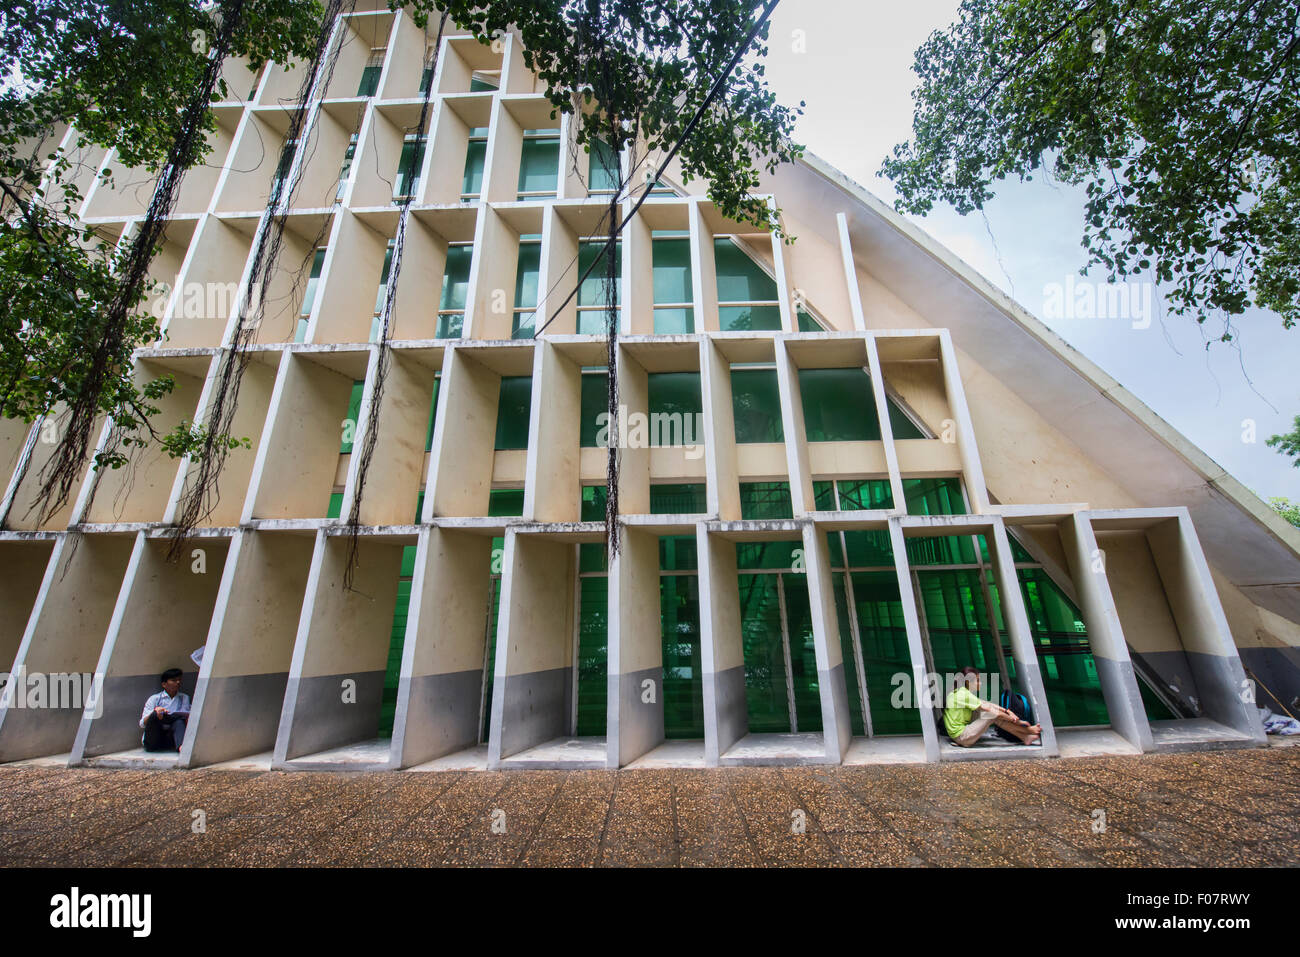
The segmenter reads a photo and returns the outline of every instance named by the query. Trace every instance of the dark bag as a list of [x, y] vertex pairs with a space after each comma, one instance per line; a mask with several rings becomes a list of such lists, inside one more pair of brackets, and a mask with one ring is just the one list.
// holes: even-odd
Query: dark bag
[[[1018, 717], [1032, 725], [1035, 723], [1032, 708], [1026, 696], [1020, 693], [1008, 689], [1002, 691], [999, 700], [1000, 706], [1011, 711]], [[1010, 732], [1001, 728], [996, 728], [996, 734], [1005, 740], [1016, 743], [1020, 743], [1020, 739]]]

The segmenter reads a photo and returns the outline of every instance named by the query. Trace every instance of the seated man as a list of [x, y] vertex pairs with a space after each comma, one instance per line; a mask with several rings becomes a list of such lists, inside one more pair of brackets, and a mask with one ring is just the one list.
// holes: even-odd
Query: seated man
[[1014, 713], [991, 702], [981, 700], [976, 693], [979, 688], [979, 674], [973, 667], [962, 668], [963, 683], [948, 693], [944, 715], [944, 727], [950, 739], [959, 746], [972, 747], [992, 724], [1004, 729], [1019, 739], [1022, 744], [1031, 745], [1040, 743], [1041, 725], [1032, 725], [1017, 717]]
[[180, 751], [190, 710], [190, 697], [180, 691], [182, 672], [179, 668], [172, 668], [161, 673], [160, 682], [163, 690], [151, 696], [147, 700], [139, 723], [143, 731], [143, 745], [146, 751]]

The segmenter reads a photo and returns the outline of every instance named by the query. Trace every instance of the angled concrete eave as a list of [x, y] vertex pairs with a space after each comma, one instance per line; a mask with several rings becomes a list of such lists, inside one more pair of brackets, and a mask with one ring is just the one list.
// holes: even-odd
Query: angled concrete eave
[[1300, 617], [1300, 531], [1292, 527], [1213, 460], [1115, 380], [1030, 313], [910, 221], [819, 157], [806, 153], [800, 161], [783, 165], [767, 180], [789, 208], [818, 211], [805, 222], [827, 238], [835, 236], [835, 213], [846, 212], [855, 265], [922, 316], [942, 316], [956, 347], [1008, 387], [1080, 449], [1142, 505], [1186, 505], [1191, 514], [1211, 563], [1255, 603], [1297, 623]]

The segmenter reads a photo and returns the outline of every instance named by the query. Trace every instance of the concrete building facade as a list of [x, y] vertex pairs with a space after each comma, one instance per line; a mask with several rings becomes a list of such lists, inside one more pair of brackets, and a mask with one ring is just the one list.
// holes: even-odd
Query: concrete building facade
[[[619, 431], [607, 436], [603, 298], [590, 280], [539, 336], [533, 332], [570, 293], [597, 246], [601, 215], [629, 157], [571, 151], [573, 120], [553, 116], [513, 36], [489, 47], [449, 26], [436, 56], [410, 16], [369, 0], [336, 24], [337, 67], [308, 110], [304, 142], [284, 142], [303, 68], [227, 66], [232, 100], [218, 104], [211, 159], [187, 176], [152, 275], [169, 286], [157, 305], [163, 338], [136, 355], [138, 378], [176, 377], [159, 423], [204, 422], [251, 274], [253, 247], [276, 176], [297, 178], [279, 263], [239, 394], [235, 433], [252, 441], [228, 457], [217, 502], [179, 563], [167, 561], [168, 535], [194, 467], [150, 449], [94, 485], [90, 471], [69, 506], [38, 527], [30, 504], [58, 422], [0, 423], [0, 654], [12, 673], [0, 716], [0, 762], [56, 756], [71, 763], [196, 767], [256, 757], [276, 768], [573, 767], [930, 761], [1263, 744], [1254, 701], [1300, 696], [1300, 535], [1088, 360], [923, 234], [814, 156], [780, 168], [764, 182], [796, 241], [789, 245], [723, 215], [696, 184], [637, 182], [622, 209], [653, 190], [619, 241]], [[948, 744], [930, 688], [967, 664], [1027, 696], [1045, 730], [1040, 748]], [[109, 239], [129, 239], [145, 214], [152, 181], [89, 148], [82, 218]], [[180, 755], [140, 754], [139, 710], [168, 666], [183, 666], [195, 709]], [[380, 390], [378, 330], [404, 196], [413, 196], [393, 311], [390, 362]], [[608, 561], [603, 545], [606, 439], [620, 446], [620, 550]], [[378, 442], [360, 505], [362, 527], [353, 589], [343, 587], [362, 442], [374, 431]], [[90, 675], [94, 700], [52, 700], [54, 676]], [[426, 127], [418, 130], [425, 83], [432, 84]]]

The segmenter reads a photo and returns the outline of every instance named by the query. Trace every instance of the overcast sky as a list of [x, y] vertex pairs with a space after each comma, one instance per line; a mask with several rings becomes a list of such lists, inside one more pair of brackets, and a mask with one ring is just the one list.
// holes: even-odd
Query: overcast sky
[[[1113, 318], [1078, 318], [1060, 307], [1067, 282], [1086, 283], [1078, 274], [1086, 259], [1082, 246], [1082, 192], [1036, 179], [1031, 183], [1004, 182], [986, 214], [962, 217], [943, 207], [914, 221], [1083, 352], [1243, 483], [1264, 497], [1279, 495], [1300, 501], [1300, 470], [1263, 442], [1268, 436], [1286, 430], [1300, 407], [1300, 329], [1284, 330], [1277, 315], [1258, 311], [1239, 318], [1236, 348], [1217, 342], [1218, 331], [1201, 329], [1191, 320], [1165, 316], [1157, 294], [1152, 295], [1150, 326], [1136, 329], [1145, 313], [1142, 288], [1132, 291], [1134, 308]], [[795, 135], [809, 149], [890, 203], [895, 195], [889, 183], [876, 175], [884, 156], [911, 133], [913, 52], [930, 33], [954, 20], [958, 0], [908, 0], [903, 4], [855, 0], [782, 0], [773, 16], [767, 74], [782, 104], [808, 103]], [[1248, 419], [1255, 423], [1255, 442], [1242, 440], [1249, 432]]]

